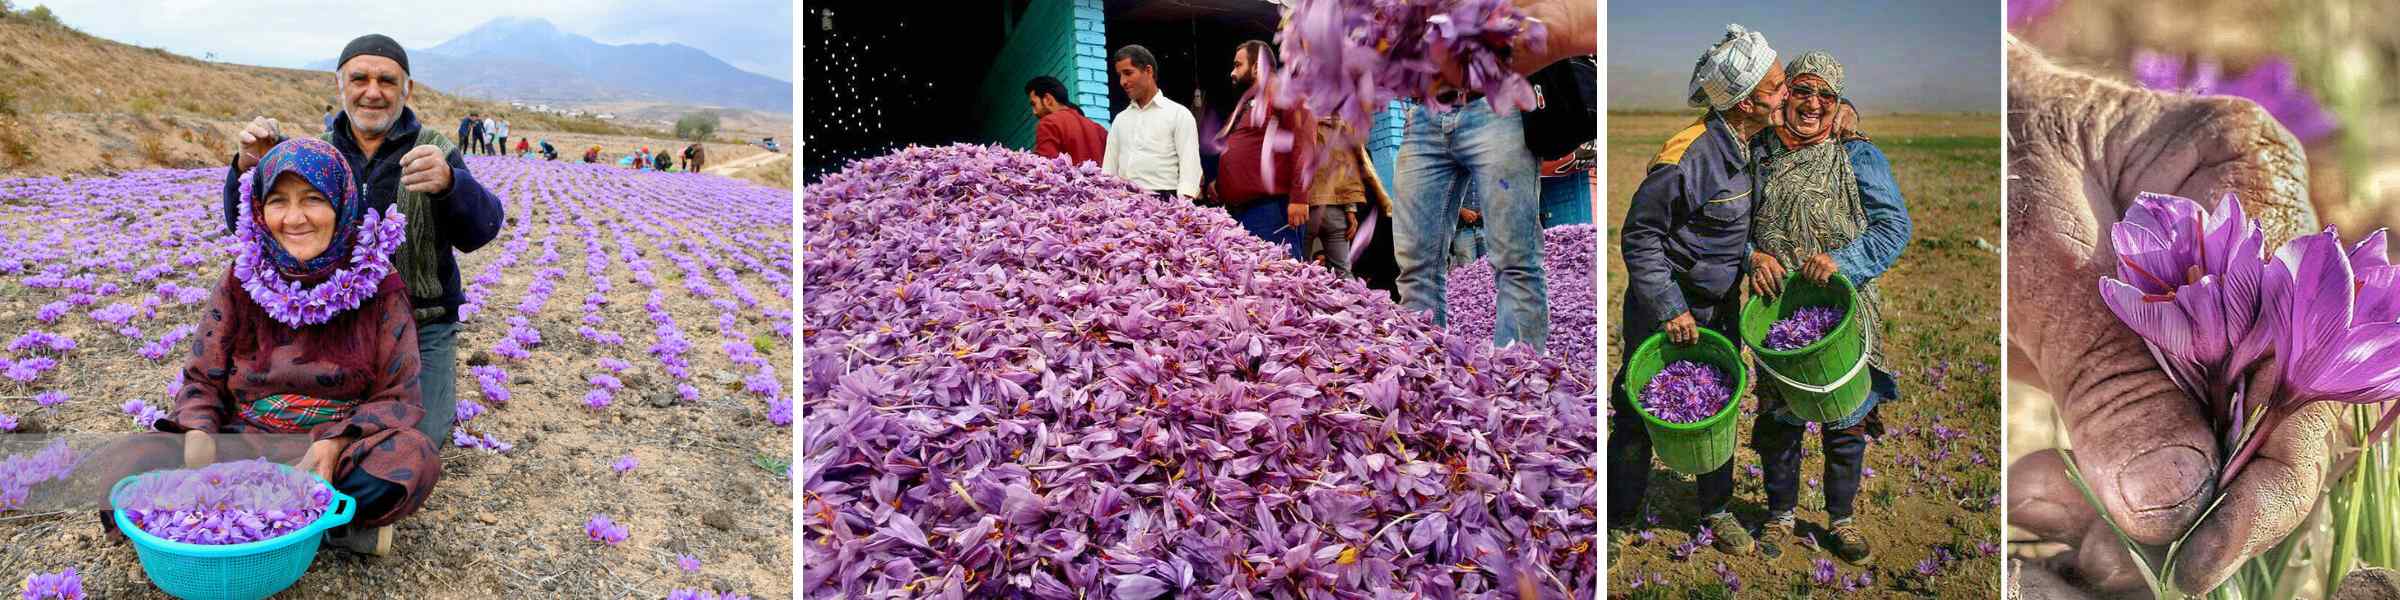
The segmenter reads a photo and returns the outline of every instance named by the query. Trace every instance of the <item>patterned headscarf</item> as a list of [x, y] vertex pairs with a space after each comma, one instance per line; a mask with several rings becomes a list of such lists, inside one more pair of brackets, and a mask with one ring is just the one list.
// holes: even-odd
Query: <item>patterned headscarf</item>
[[[252, 193], [248, 195], [251, 217], [259, 226], [259, 242], [271, 264], [286, 278], [311, 278], [329, 273], [347, 261], [356, 236], [363, 202], [345, 158], [332, 144], [316, 138], [300, 137], [280, 143], [264, 156], [254, 170]], [[290, 255], [270, 233], [264, 221], [263, 202], [276, 181], [285, 173], [297, 175], [326, 197], [335, 212], [332, 237], [326, 249], [317, 256], [304, 262]]]
[[1737, 24], [1729, 24], [1724, 38], [1704, 53], [1697, 63], [1689, 84], [1688, 103], [1694, 107], [1706, 107], [1719, 111], [1729, 110], [1749, 95], [1773, 67], [1777, 55], [1762, 34], [1748, 30]]
[[1791, 60], [1785, 68], [1787, 81], [1798, 78], [1802, 75], [1815, 75], [1825, 81], [1828, 88], [1837, 95], [1844, 93], [1844, 67], [1824, 50], [1811, 50]]

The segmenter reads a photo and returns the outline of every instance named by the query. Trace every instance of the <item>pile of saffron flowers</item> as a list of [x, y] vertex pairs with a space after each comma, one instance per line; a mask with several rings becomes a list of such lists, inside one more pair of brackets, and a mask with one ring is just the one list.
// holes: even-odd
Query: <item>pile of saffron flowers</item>
[[1764, 342], [1768, 348], [1776, 350], [1794, 350], [1805, 347], [1821, 339], [1840, 323], [1845, 313], [1837, 308], [1817, 306], [1799, 308], [1791, 315], [1771, 324]]
[[1669, 363], [1645, 385], [1640, 399], [1646, 412], [1663, 421], [1680, 424], [1698, 422], [1718, 413], [1731, 399], [1732, 392], [1726, 383], [1726, 375], [1715, 366], [1695, 361], [1681, 360]]

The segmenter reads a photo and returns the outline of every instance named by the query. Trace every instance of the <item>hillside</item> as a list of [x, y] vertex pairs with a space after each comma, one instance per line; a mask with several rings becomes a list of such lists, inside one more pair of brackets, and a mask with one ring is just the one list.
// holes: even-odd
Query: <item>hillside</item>
[[[333, 100], [335, 82], [327, 72], [217, 63], [111, 41], [67, 28], [0, 16], [0, 175], [25, 176], [111, 173], [135, 168], [219, 166], [233, 147], [241, 124], [262, 114], [287, 123], [286, 131], [320, 132], [323, 108]], [[512, 129], [530, 134], [572, 134], [626, 140], [608, 147], [680, 147], [669, 132], [596, 120], [507, 110], [507, 104], [460, 98], [419, 81], [409, 103], [427, 126], [450, 132], [468, 110], [500, 115], [512, 122]], [[719, 161], [740, 157], [746, 145], [711, 146]]]
[[[412, 67], [420, 79], [471, 97], [563, 104], [637, 100], [782, 112], [791, 110], [792, 82], [738, 69], [702, 50], [681, 44], [606, 44], [578, 34], [559, 30], [544, 18], [505, 17], [493, 19], [455, 38], [411, 53]], [[308, 65], [331, 70], [331, 59]]]

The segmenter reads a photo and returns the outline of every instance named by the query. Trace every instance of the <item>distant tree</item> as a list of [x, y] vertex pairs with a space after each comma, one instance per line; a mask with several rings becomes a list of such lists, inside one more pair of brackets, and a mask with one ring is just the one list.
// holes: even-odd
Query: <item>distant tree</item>
[[675, 127], [675, 132], [678, 138], [697, 141], [705, 141], [718, 130], [721, 125], [721, 118], [716, 112], [700, 112], [685, 115], [677, 120]]
[[58, 26], [60, 22], [50, 9], [45, 5], [37, 5], [32, 9], [26, 12], [27, 16], [35, 21]]

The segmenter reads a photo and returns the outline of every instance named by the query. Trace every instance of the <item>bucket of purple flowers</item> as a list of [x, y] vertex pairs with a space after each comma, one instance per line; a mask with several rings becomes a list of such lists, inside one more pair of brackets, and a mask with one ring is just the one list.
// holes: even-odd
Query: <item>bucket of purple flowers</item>
[[1803, 420], [1823, 423], [1839, 421], [1858, 409], [1866, 398], [1870, 380], [1865, 371], [1868, 360], [1865, 335], [1852, 313], [1857, 296], [1852, 282], [1836, 272], [1822, 285], [1794, 271], [1787, 277], [1781, 294], [1771, 297], [1753, 295], [1742, 308], [1740, 323], [1741, 336], [1757, 357], [1764, 385], [1775, 390], [1792, 413]]
[[127, 477], [113, 486], [110, 499], [117, 527], [133, 542], [145, 575], [162, 590], [184, 600], [253, 600], [268, 597], [293, 585], [310, 568], [325, 531], [352, 521], [356, 502], [315, 475], [264, 459], [215, 464], [198, 469], [160, 471]]
[[1720, 333], [1702, 327], [1698, 343], [1688, 346], [1669, 343], [1665, 334], [1653, 334], [1635, 350], [1626, 368], [1625, 390], [1635, 401], [1659, 460], [1677, 472], [1694, 475], [1710, 473], [1730, 461], [1738, 443], [1736, 409], [1740, 397], [1748, 388], [1748, 375], [1738, 348]]

